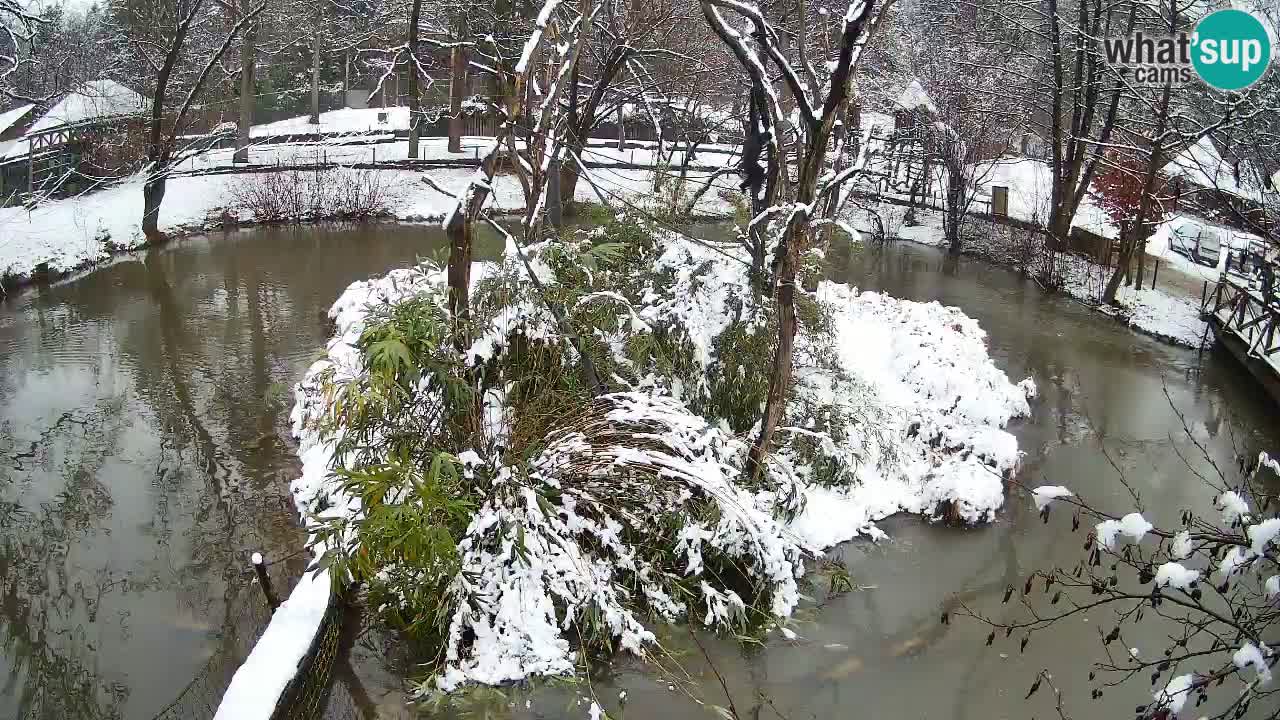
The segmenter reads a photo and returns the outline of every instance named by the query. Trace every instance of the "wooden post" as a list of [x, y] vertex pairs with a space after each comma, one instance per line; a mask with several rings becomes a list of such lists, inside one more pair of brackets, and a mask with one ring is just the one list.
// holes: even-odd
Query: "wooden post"
[[261, 553], [255, 552], [251, 558], [256, 576], [265, 596], [268, 606], [273, 612], [279, 607], [280, 603], [278, 598], [273, 590], [269, 576], [266, 570], [264, 559]]

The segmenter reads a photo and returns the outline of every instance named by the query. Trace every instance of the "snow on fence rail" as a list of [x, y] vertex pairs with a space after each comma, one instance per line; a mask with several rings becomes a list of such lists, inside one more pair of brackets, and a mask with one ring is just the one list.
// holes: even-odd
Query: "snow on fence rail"
[[336, 653], [341, 621], [342, 602], [330, 589], [331, 582], [328, 572], [305, 573], [288, 598], [275, 612], [270, 622], [248, 657], [236, 672], [219, 705], [213, 720], [283, 720], [287, 718], [310, 718], [319, 705]]

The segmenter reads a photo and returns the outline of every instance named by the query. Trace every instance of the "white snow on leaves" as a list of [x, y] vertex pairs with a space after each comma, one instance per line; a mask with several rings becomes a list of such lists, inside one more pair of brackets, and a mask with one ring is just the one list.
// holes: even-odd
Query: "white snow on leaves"
[[1175, 715], [1179, 714], [1183, 708], [1196, 682], [1196, 676], [1192, 674], [1185, 674], [1174, 677], [1162, 690], [1155, 692], [1153, 697], [1159, 706], [1167, 708]]
[[1170, 550], [1170, 554], [1174, 559], [1179, 560], [1185, 559], [1190, 556], [1194, 549], [1194, 546], [1189, 531], [1184, 530], [1175, 534]]
[[1240, 495], [1233, 491], [1226, 491], [1216, 499], [1215, 504], [1222, 512], [1222, 522], [1230, 527], [1238, 520], [1248, 520], [1250, 512], [1248, 502]]
[[[714, 495], [723, 508], [716, 526], [686, 526], [678, 542], [687, 573], [698, 573], [704, 547], [746, 558], [756, 577], [773, 589], [773, 612], [785, 617], [798, 600], [795, 582], [806, 550], [824, 548], [860, 534], [882, 536], [872, 523], [900, 511], [938, 515], [946, 503], [970, 523], [989, 519], [1003, 502], [1002, 476], [1013, 471], [1019, 459], [1016, 440], [1001, 427], [1014, 417], [1028, 413], [1034, 382], [1013, 385], [988, 357], [983, 330], [959, 310], [934, 303], [915, 303], [823, 282], [816, 297], [831, 309], [838, 371], [797, 368], [797, 391], [874, 416], [889, 446], [869, 445], [869, 456], [850, 462], [857, 479], [848, 489], [798, 484], [806, 509], [786, 527], [773, 519], [774, 496], [746, 494], [733, 478], [745, 446], [655, 387], [614, 397], [634, 419], [661, 420], [663, 441], [681, 449], [670, 453], [662, 476], [680, 489], [670, 502], [677, 503], [694, 491]], [[537, 501], [536, 485], [559, 483], [557, 461], [582, 449], [573, 438], [560, 438], [541, 459], [537, 477], [503, 480], [475, 517], [460, 547], [466, 568], [449, 591], [456, 602], [444, 670], [435, 685], [446, 690], [467, 682], [496, 683], [534, 675], [572, 672], [574, 660], [563, 625], [575, 608], [593, 606], [623, 648], [642, 653], [653, 638], [628, 609], [628, 592], [643, 592], [649, 606], [665, 617], [691, 616], [709, 624], [720, 624], [741, 610], [743, 599], [703, 582], [696, 604], [666, 597], [657, 583], [620, 584], [618, 572], [644, 577], [645, 564], [620, 537], [627, 518], [607, 515], [584, 496], [565, 492], [551, 513]], [[331, 367], [339, 380], [361, 373], [359, 353], [353, 348], [370, 309], [438, 289], [441, 279], [416, 270], [399, 270], [381, 278], [351, 285], [330, 311], [338, 329], [326, 359], [316, 363], [298, 388], [293, 420], [300, 439], [305, 474], [294, 483], [295, 496], [304, 512], [323, 496], [327, 514], [360, 512], [358, 501], [343, 497], [329, 466], [333, 444], [315, 436], [311, 421], [326, 409], [316, 376]], [[743, 266], [703, 247], [670, 238], [658, 264], [677, 274], [674, 291], [650, 294], [633, 308], [617, 302], [620, 317], [655, 327], [677, 323], [689, 332], [696, 360], [705, 371], [713, 364], [716, 337], [726, 329], [735, 297], [750, 297]], [[490, 357], [519, 319], [512, 316], [489, 328], [470, 352], [472, 359]], [[778, 466], [804, 478], [810, 470], [794, 461], [784, 446], [774, 455]], [[499, 528], [524, 527], [520, 562], [515, 562], [513, 543]], [[524, 318], [543, 332], [555, 332], [543, 318]], [[617, 463], [636, 460], [617, 448]], [[473, 283], [492, 270], [476, 266]], [[601, 550], [586, 554], [579, 537]]]

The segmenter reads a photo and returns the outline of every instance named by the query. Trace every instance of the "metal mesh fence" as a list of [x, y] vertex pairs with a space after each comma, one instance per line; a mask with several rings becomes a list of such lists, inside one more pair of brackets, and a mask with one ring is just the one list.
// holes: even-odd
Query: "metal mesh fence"
[[[272, 615], [260, 587], [249, 570], [244, 577], [244, 581], [228, 600], [232, 610], [225, 628], [221, 646], [205, 666], [178, 694], [175, 699], [154, 716], [154, 720], [211, 720], [216, 713], [220, 701], [233, 676], [267, 626]], [[272, 567], [273, 581], [275, 587], [287, 590], [294, 583], [286, 575], [285, 565], [281, 563]]]

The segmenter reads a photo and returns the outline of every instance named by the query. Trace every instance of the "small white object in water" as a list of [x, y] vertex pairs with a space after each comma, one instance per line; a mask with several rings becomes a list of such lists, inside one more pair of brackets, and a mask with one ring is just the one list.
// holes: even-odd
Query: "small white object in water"
[[842, 643], [829, 643], [823, 645], [824, 649], [835, 651], [843, 651], [848, 649], [848, 646]]
[[794, 640], [798, 637], [796, 633], [790, 629], [782, 626], [781, 631], [784, 637], [788, 640]]
[[254, 565], [259, 565], [263, 564], [263, 556], [258, 552], [254, 552], [251, 557], [251, 560]]

